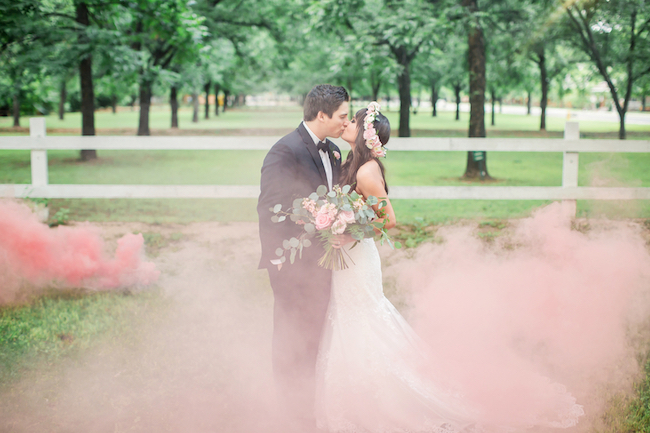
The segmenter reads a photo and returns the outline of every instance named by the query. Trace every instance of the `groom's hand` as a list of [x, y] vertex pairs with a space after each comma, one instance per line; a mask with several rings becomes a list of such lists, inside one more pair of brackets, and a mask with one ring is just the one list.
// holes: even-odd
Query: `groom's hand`
[[331, 244], [333, 248], [338, 249], [347, 244], [355, 241], [355, 239], [351, 236], [348, 234], [342, 234], [340, 235], [335, 235], [331, 238], [330, 239], [330, 244]]

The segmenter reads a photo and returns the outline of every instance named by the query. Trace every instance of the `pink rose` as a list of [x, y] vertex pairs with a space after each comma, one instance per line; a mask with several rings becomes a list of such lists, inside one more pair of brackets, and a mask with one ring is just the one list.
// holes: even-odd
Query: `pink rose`
[[376, 132], [373, 126], [371, 125], [369, 125], [365, 130], [363, 135], [363, 139], [368, 140], [374, 137], [376, 133]]
[[318, 230], [323, 230], [329, 228], [332, 224], [333, 218], [330, 214], [325, 207], [322, 207], [320, 211], [316, 214], [315, 221], [315, 228]]
[[354, 211], [342, 211], [339, 215], [339, 219], [342, 221], [347, 224], [353, 224], [355, 221]]
[[333, 154], [334, 156], [337, 160], [341, 158], [340, 153], [337, 151], [333, 151]]
[[333, 224], [331, 229], [333, 234], [337, 235], [340, 234], [344, 233], [345, 230], [347, 226], [347, 224], [339, 217]]

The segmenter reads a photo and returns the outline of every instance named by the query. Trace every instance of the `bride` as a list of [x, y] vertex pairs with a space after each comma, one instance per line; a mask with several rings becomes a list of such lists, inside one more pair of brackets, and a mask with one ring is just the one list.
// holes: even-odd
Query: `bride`
[[[447, 433], [488, 428], [518, 428], [539, 425], [555, 427], [570, 427], [576, 425], [578, 418], [584, 414], [582, 407], [559, 385], [548, 382], [553, 398], [540, 411], [521, 414], [510, 425], [489, 426], [489, 417], [477, 402], [471, 402], [464, 396], [463, 389], [443, 374], [435, 371], [435, 353], [416, 334], [383, 293], [380, 257], [373, 239], [365, 239], [351, 249], [351, 238], [342, 242], [353, 261], [347, 270], [333, 271], [330, 302], [318, 356], [316, 386], [316, 417], [319, 428], [332, 432], [426, 432]], [[387, 118], [379, 112], [377, 103], [372, 102], [367, 109], [359, 110], [341, 136], [352, 148], [342, 169], [340, 185], [354, 185], [358, 193], [364, 196], [384, 197], [387, 203], [383, 217], [387, 218], [386, 229], [395, 226], [396, 218], [390, 202], [382, 164], [376, 156], [383, 156], [390, 133], [390, 125]]]

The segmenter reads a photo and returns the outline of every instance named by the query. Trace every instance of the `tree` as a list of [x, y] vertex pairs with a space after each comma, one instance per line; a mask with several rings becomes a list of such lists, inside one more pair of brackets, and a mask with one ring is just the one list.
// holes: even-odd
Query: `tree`
[[187, 56], [199, 51], [203, 38], [208, 35], [206, 29], [202, 24], [203, 19], [196, 14], [184, 0], [136, 0], [129, 8], [123, 8], [123, 12], [130, 16], [129, 28], [123, 31], [131, 37], [133, 49], [140, 53], [139, 76], [139, 86], [140, 114], [138, 128], [138, 135], [150, 135], [149, 124], [149, 115], [153, 85], [156, 80], [163, 71], [169, 68], [176, 55], [182, 50]]
[[[485, 39], [482, 27], [478, 17], [478, 0], [463, 0], [462, 5], [466, 8], [468, 16], [468, 56], [469, 78], [470, 111], [469, 130], [469, 137], [486, 137], [484, 117], [485, 92], [486, 88], [486, 68]], [[469, 152], [467, 156], [467, 163], [463, 178], [489, 178], [486, 163], [486, 152]]]
[[361, 42], [365, 51], [375, 46], [386, 46], [397, 64], [397, 84], [400, 101], [399, 137], [410, 137], [411, 71], [411, 64], [422, 48], [427, 45], [434, 45], [436, 41], [444, 36], [447, 23], [445, 14], [446, 6], [444, 1], [404, 0], [398, 2], [389, 0], [364, 3], [352, 0], [345, 1], [333, 0], [324, 0], [310, 9], [311, 15], [317, 19], [315, 26], [333, 29], [334, 34], [341, 33], [349, 34]]
[[645, 0], [620, 0], [611, 2], [600, 0], [578, 0], [566, 8], [566, 13], [570, 39], [591, 61], [607, 84], [620, 119], [619, 139], [626, 139], [625, 118], [632, 95], [633, 86], [636, 81], [650, 73], [650, 11], [650, 7]]

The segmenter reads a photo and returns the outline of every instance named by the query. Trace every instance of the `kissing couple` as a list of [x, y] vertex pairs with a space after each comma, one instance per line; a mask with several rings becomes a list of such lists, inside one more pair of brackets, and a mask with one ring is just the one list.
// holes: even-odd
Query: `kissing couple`
[[[372, 195], [386, 202], [378, 221], [386, 220], [385, 230], [395, 226], [396, 217], [389, 199], [384, 167], [379, 158], [384, 156], [391, 130], [389, 122], [375, 101], [349, 118], [349, 96], [345, 88], [326, 84], [314, 86], [305, 99], [303, 120], [296, 129], [275, 143], [265, 158], [261, 171], [261, 191], [258, 203], [259, 229], [262, 251], [259, 269], [267, 269], [274, 296], [274, 322], [272, 352], [273, 370], [279, 399], [296, 432], [427, 432], [446, 433], [481, 430], [490, 427], [519, 428], [537, 425], [571, 427], [584, 412], [571, 395], [549, 383], [553, 395], [543, 416], [532, 413], [525, 419], [514, 420], [510, 426], [485, 426], [485, 417], [480, 407], [463, 397], [463, 393], [426, 367], [435, 356], [435, 348], [428, 347], [416, 334], [383, 293], [381, 261], [373, 238], [365, 238], [356, 245], [348, 234], [336, 236], [332, 241], [337, 248], [344, 248], [352, 260], [348, 269], [331, 271], [317, 265], [325, 249], [316, 241], [302, 252], [302, 258], [291, 264], [281, 262], [275, 252], [285, 239], [300, 236], [303, 227], [288, 219], [278, 223], [272, 222], [270, 209], [279, 204], [289, 209], [295, 199], [307, 197], [321, 185], [326, 185], [330, 191], [337, 185], [348, 185], [365, 199]], [[340, 138], [349, 144], [351, 149], [343, 163], [341, 150], [328, 138]]]

